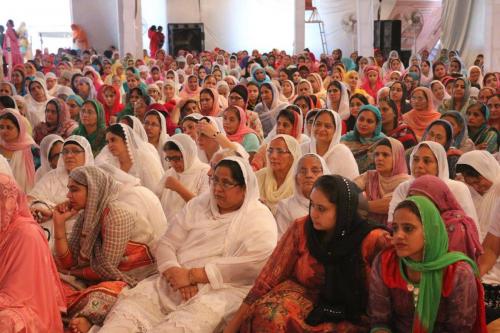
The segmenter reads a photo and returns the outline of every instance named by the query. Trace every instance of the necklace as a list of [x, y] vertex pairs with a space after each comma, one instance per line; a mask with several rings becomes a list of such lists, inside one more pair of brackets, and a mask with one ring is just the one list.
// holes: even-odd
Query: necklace
[[407, 286], [407, 290], [412, 293], [414, 305], [416, 307], [418, 302], [419, 292], [419, 288], [414, 285], [410, 283], [408, 283]]

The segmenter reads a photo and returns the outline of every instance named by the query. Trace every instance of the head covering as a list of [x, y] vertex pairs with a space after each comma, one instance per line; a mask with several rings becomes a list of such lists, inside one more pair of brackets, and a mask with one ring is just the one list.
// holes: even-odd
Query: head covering
[[444, 93], [443, 99], [439, 100], [435, 95], [436, 94], [432, 93], [432, 99], [433, 97], [434, 108], [436, 108], [440, 105], [441, 105], [443, 101], [451, 98], [451, 97], [446, 90], [446, 88], [444, 84], [439, 80], [434, 80], [430, 82], [429, 88], [431, 89], [431, 93], [432, 91], [432, 86], [435, 84], [442, 86]]
[[430, 199], [437, 207], [446, 226], [449, 235], [450, 251], [457, 251], [462, 252], [477, 261], [479, 255], [483, 253], [475, 221], [465, 213], [450, 189], [445, 182], [435, 176], [429, 175], [425, 175], [416, 179], [412, 182], [408, 191], [409, 195], [423, 195]]
[[80, 120], [79, 123], [78, 128], [74, 131], [73, 135], [80, 135], [85, 137], [91, 145], [95, 157], [105, 144], [105, 132], [106, 126], [105, 121], [104, 112], [100, 103], [94, 100], [88, 100], [84, 102], [90, 102], [94, 107], [97, 113], [97, 128], [95, 132], [89, 134]]
[[[364, 75], [362, 83], [360, 87], [360, 88], [364, 90], [371, 96], [375, 99], [377, 98], [377, 92], [384, 86], [383, 82], [381, 78], [379, 67], [375, 66], [366, 66], [364, 70]], [[376, 72], [377, 74], [377, 79], [375, 83], [375, 87], [372, 89], [369, 81], [368, 74], [370, 72]]]
[[483, 86], [483, 76], [481, 68], [477, 66], [473, 65], [474, 66], [470, 66], [467, 73], [467, 77], [470, 78], [470, 76], [471, 70], [475, 69], [479, 71], [479, 77], [476, 83], [478, 86], [479, 84], [479, 88], [482, 88]]
[[448, 111], [444, 113], [443, 113], [441, 117], [442, 118], [446, 117], [447, 116], [453, 117], [461, 128], [459, 133], [453, 133], [454, 138], [453, 139], [452, 146], [458, 149], [461, 149], [465, 144], [469, 137], [468, 136], [468, 132], [466, 120], [464, 116], [464, 115], [457, 111]]
[[[150, 111], [146, 112], [146, 113], [144, 117], [145, 120], [147, 116], [152, 115], [156, 115], [159, 117], [160, 121], [160, 134], [158, 144], [155, 148], [156, 148], [160, 157], [163, 156], [163, 149], [164, 145], [170, 136], [167, 133], [166, 120], [164, 115], [159, 111], [155, 109], [151, 109]], [[162, 164], [166, 169], [166, 162], [162, 157]]]
[[148, 138], [145, 130], [142, 123], [141, 122], [137, 117], [131, 115], [127, 115], [122, 118], [127, 118], [131, 120], [132, 122], [132, 126], [130, 126], [135, 134], [139, 138], [144, 142], [149, 143]]
[[56, 134], [49, 134], [43, 138], [40, 144], [41, 166], [37, 170], [35, 174], [35, 180], [37, 181], [41, 179], [46, 173], [52, 170], [50, 163], [50, 152], [54, 144], [59, 142], [62, 143], [64, 142], [64, 139], [60, 136]]
[[[340, 98], [338, 110], [334, 110], [335, 111], [339, 114], [342, 120], [346, 120], [350, 116], [349, 95], [348, 91], [349, 89], [347, 85], [343, 82], [339, 81], [337, 81], [340, 85], [341, 96]], [[327, 108], [333, 110], [331, 103], [329, 96], [327, 99]], [[328, 85], [330, 86], [334, 83], [333, 82]]]
[[[267, 135], [271, 131], [275, 124], [276, 117], [281, 110], [289, 104], [280, 100], [280, 94], [278, 89], [274, 83], [270, 82], [266, 82], [261, 85], [260, 89], [264, 86], [272, 91], [272, 98], [271, 105], [268, 107], [266, 103], [262, 100], [258, 105], [262, 105], [262, 111], [258, 113], [264, 130], [264, 134]], [[306, 81], [310, 86], [310, 84], [306, 79]]]
[[236, 109], [238, 113], [239, 123], [238, 127], [235, 133], [231, 134], [227, 133], [227, 130], [226, 132], [226, 136], [230, 141], [234, 141], [239, 143], [242, 144], [244, 139], [246, 135], [252, 133], [256, 135], [256, 132], [247, 125], [247, 116], [245, 111], [239, 107], [237, 106], [232, 106], [224, 111], [224, 113], [228, 111], [229, 110], [234, 111], [234, 109]]
[[293, 163], [288, 172], [283, 183], [278, 187], [273, 171], [270, 164], [270, 160], [268, 157], [266, 168], [260, 170], [256, 173], [259, 185], [261, 198], [274, 214], [276, 211], [276, 206], [279, 201], [293, 195], [294, 185], [294, 181], [293, 177], [295, 166], [299, 159], [301, 154], [300, 146], [296, 139], [288, 135], [280, 134], [275, 136], [271, 142], [278, 139], [283, 139], [293, 159]]
[[434, 109], [432, 94], [431, 90], [425, 87], [416, 87], [413, 92], [412, 95], [419, 91], [423, 92], [427, 99], [427, 104], [426, 109], [421, 111], [417, 111], [414, 109], [402, 115], [403, 120], [415, 133], [418, 139], [422, 138], [425, 130], [430, 123], [435, 120], [440, 118], [441, 114]]
[[10, 87], [11, 93], [9, 96], [13, 96], [18, 94], [17, 93], [15, 86], [11, 83], [7, 81], [0, 81], [0, 86], [6, 84], [4, 85], [8, 85]]
[[410, 169], [412, 177], [413, 175], [413, 157], [414, 155], [422, 145], [429, 147], [433, 153], [436, 159], [438, 167], [438, 173], [437, 177], [444, 181], [449, 180], [449, 173], [448, 162], [446, 152], [443, 146], [437, 142], [429, 141], [422, 141], [414, 147], [410, 156]]
[[380, 111], [376, 106], [370, 105], [364, 105], [360, 107], [358, 114], [358, 120], [361, 113], [369, 111], [375, 115], [376, 119], [376, 127], [372, 137], [368, 138], [361, 137], [357, 127], [357, 123], [353, 130], [342, 136], [342, 141], [358, 141], [364, 144], [367, 143], [372, 143], [377, 141], [385, 137], [385, 135], [382, 131], [382, 117]]
[[80, 95], [80, 92], [78, 92], [78, 96], [79, 95], [85, 100], [92, 100], [96, 99], [97, 95], [96, 89], [93, 82], [90, 78], [86, 77], [82, 77], [78, 80], [81, 84], [82, 82], [88, 85], [89, 89], [89, 91], [88, 96], [85, 97]]
[[248, 92], [247, 88], [243, 85], [239, 84], [237, 84], [231, 91], [232, 94], [233, 92], [239, 95], [243, 100], [246, 107], [248, 100]]
[[[455, 79], [453, 86], [451, 97], [451, 110], [456, 110], [465, 115], [465, 113], [469, 103], [470, 93], [471, 84], [469, 80], [463, 77], [458, 77], [460, 78]], [[464, 95], [462, 99], [462, 106], [460, 110], [457, 109], [454, 95], [455, 91], [455, 87], [458, 81], [463, 81], [465, 86], [464, 91]]]
[[69, 95], [66, 100], [66, 102], [70, 101], [71, 100], [75, 101], [76, 104], [81, 107], [83, 105], [84, 101], [79, 95]]
[[56, 91], [55, 93], [56, 97], [59, 97], [60, 95], [71, 96], [69, 95], [74, 95], [74, 91], [69, 87], [65, 86], [58, 86]]
[[49, 104], [53, 104], [56, 108], [57, 114], [57, 121], [55, 125], [50, 125], [45, 122], [40, 123], [34, 128], [33, 133], [34, 140], [37, 142], [41, 142], [42, 139], [49, 134], [56, 134], [62, 137], [67, 137], [73, 132], [77, 125], [75, 121], [71, 119], [70, 114], [65, 102], [58, 98], [54, 98], [47, 102], [46, 109]]
[[[316, 122], [320, 115], [327, 113], [332, 117], [335, 128], [335, 132], [334, 133], [328, 149], [326, 153], [322, 157], [326, 160], [333, 151], [335, 146], [340, 143], [340, 140], [342, 135], [341, 131], [342, 127], [342, 121], [339, 114], [332, 110], [326, 109], [322, 109], [314, 116], [313, 129]], [[309, 145], [311, 153], [317, 153], [316, 149], [317, 141], [313, 130], [311, 134], [311, 140]]]
[[200, 97], [202, 93], [206, 93], [210, 94], [213, 99], [213, 103], [212, 108], [209, 112], [201, 113], [205, 116], [211, 116], [215, 117], [219, 115], [220, 109], [219, 99], [219, 95], [216, 89], [212, 88], [203, 88], [200, 92]]
[[[192, 74], [188, 76], [185, 80], [183, 85], [182, 90], [180, 93], [180, 97], [183, 99], [187, 99], [192, 98], [198, 100], [199, 100], [199, 94], [201, 90], [201, 88], [199, 85], [198, 77], [197, 76]], [[197, 86], [196, 89], [192, 90], [190, 89], [189, 84], [189, 79], [192, 77], [196, 78], [196, 82]]]
[[[251, 71], [251, 77], [252, 77], [251, 81], [255, 82], [259, 87], [264, 83], [270, 83], [271, 81], [264, 68], [263, 68], [258, 64], [256, 63], [253, 67]], [[265, 75], [265, 77], [264, 79], [260, 81], [256, 79], [256, 72], [258, 71], [263, 71]]]
[[[120, 100], [120, 93], [118, 89], [112, 85], [108, 84], [103, 84], [99, 89], [97, 96], [97, 100], [102, 104], [104, 112], [106, 124], [109, 124], [111, 116], [115, 116], [121, 111], [122, 107]], [[111, 89], [115, 92], [115, 96], [113, 104], [110, 108], [107, 106], [104, 95], [105, 91]]]
[[413, 324], [413, 332], [427, 332], [432, 333], [439, 308], [443, 284], [443, 273], [445, 268], [450, 265], [459, 261], [464, 261], [470, 264], [478, 277], [478, 270], [476, 264], [468, 257], [462, 253], [458, 252], [448, 252], [448, 238], [444, 224], [439, 212], [432, 202], [427, 198], [420, 196], [412, 196], [407, 199], [415, 204], [418, 209], [424, 232], [424, 240], [423, 259], [419, 262], [413, 260], [408, 257], [400, 258], [400, 269], [402, 277], [407, 275], [404, 272], [404, 266], [421, 273], [419, 285], [419, 292]]
[[305, 214], [301, 216], [307, 215], [309, 208], [310, 199], [305, 197], [300, 189], [297, 179], [300, 171], [301, 163], [305, 158], [313, 157], [317, 159], [321, 163], [322, 171], [322, 175], [327, 175], [331, 173], [325, 161], [322, 157], [315, 153], [307, 153], [300, 158], [295, 165], [293, 173], [294, 183], [294, 192], [289, 202], [289, 207], [300, 207], [305, 208]]
[[33, 186], [35, 181], [35, 167], [31, 147], [36, 144], [30, 135], [26, 132], [26, 125], [18, 111], [8, 108], [0, 111], [0, 116], [10, 114], [15, 117], [17, 124], [14, 124], [19, 128], [19, 132], [18, 136], [14, 142], [6, 142], [0, 136], [0, 145], [5, 149], [16, 152], [20, 151], [22, 155], [20, 159], [12, 157], [10, 165], [15, 178], [19, 186], [26, 192], [30, 190]]
[[422, 140], [428, 140], [427, 136], [432, 126], [437, 125], [441, 125], [445, 129], [446, 135], [446, 141], [444, 145], [443, 146], [446, 151], [450, 150], [451, 145], [453, 142], [453, 134], [454, 136], [453, 129], [451, 123], [443, 119], [437, 119], [429, 124], [422, 137]]

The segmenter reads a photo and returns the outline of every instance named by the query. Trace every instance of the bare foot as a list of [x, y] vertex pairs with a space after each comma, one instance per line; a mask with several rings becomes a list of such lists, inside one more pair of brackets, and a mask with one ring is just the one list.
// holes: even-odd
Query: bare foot
[[76, 317], [70, 321], [69, 326], [70, 330], [74, 333], [85, 333], [89, 331], [92, 326], [92, 325], [86, 318], [82, 317]]

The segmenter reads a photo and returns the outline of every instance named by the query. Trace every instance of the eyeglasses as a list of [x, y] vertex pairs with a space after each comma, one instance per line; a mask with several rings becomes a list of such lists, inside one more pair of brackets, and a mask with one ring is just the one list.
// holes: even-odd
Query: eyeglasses
[[267, 151], [268, 154], [271, 155], [275, 152], [279, 155], [290, 153], [290, 151], [286, 149], [278, 148], [268, 148]]
[[61, 153], [64, 156], [71, 155], [75, 155], [86, 152], [83, 150], [77, 150], [63, 149]]
[[230, 182], [225, 180], [221, 180], [218, 178], [214, 176], [213, 176], [209, 178], [209, 179], [212, 185], [213, 186], [214, 186], [218, 185], [222, 187], [222, 189], [226, 190], [230, 189], [239, 185], [240, 184]]
[[232, 95], [230, 95], [229, 98], [231, 101], [235, 101], [242, 100], [243, 98], [237, 95], [236, 96]]
[[143, 123], [144, 127], [159, 127], [162, 126], [156, 123], [148, 122], [147, 121]]
[[178, 162], [182, 160], [184, 158], [181, 156], [166, 156], [164, 157], [165, 161], [170, 162]]

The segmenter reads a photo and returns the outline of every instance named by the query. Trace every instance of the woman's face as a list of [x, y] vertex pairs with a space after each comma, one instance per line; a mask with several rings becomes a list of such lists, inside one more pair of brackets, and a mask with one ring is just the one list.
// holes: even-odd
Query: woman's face
[[452, 73], [458, 73], [460, 70], [460, 66], [458, 62], [454, 61], [453, 60], [450, 64], [449, 72]]
[[216, 78], [214, 76], [210, 76], [209, 78], [208, 76], [204, 83], [204, 87], [207, 88], [216, 88], [217, 82]]
[[321, 88], [318, 82], [316, 81], [314, 76], [313, 75], [309, 75], [308, 74], [307, 79], [311, 84], [313, 89], [313, 92], [318, 92], [320, 89]]
[[200, 68], [198, 72], [198, 75], [201, 80], [206, 79], [204, 78], [208, 75], [207, 74], [204, 68]]
[[69, 179], [67, 187], [68, 189], [67, 197], [70, 205], [72, 209], [77, 210], [85, 209], [87, 198], [87, 187], [76, 182], [73, 179]]
[[494, 97], [489, 98], [487, 102], [487, 107], [489, 108], [490, 112], [490, 119], [492, 120], [496, 120], [500, 119], [500, 99], [498, 96], [494, 96]]
[[68, 108], [70, 115], [72, 119], [76, 119], [80, 116], [79, 115], [81, 109], [79, 105], [73, 100], [68, 100], [67, 103]]
[[404, 79], [404, 83], [407, 90], [408, 91], [412, 91], [413, 87], [415, 83], [415, 81], [410, 75], [406, 75]]
[[270, 89], [266, 86], [262, 86], [260, 89], [260, 95], [263, 102], [269, 107], [271, 106], [273, 99], [273, 94], [271, 89]]
[[476, 68], [472, 68], [470, 72], [469, 79], [470, 81], [474, 83], [477, 82], [480, 76], [480, 71]]
[[264, 70], [263, 69], [260, 69], [256, 70], [255, 74], [254, 74], [257, 81], [264, 81], [266, 77], [266, 74]]
[[215, 78], [216, 82], [221, 81], [222, 79], [222, 72], [220, 71], [215, 71], [214, 70], [213, 75]]
[[377, 172], [383, 176], [387, 177], [392, 174], [393, 163], [393, 159], [392, 152], [391, 148], [385, 145], [378, 145], [375, 149], [374, 154], [374, 158], [375, 168]]
[[368, 80], [370, 84], [375, 84], [377, 82], [378, 74], [377, 72], [373, 71], [369, 71], [367, 77], [368, 75]]
[[249, 101], [253, 101], [254, 102], [258, 99], [259, 93], [259, 88], [254, 85], [251, 85], [247, 86]]
[[445, 91], [444, 87], [441, 84], [435, 83], [431, 86], [431, 90], [435, 97], [439, 100], [443, 100]]
[[18, 71], [14, 71], [12, 74], [12, 82], [15, 86], [16, 85], [22, 84], [23, 80], [23, 78], [22, 74]]
[[327, 197], [319, 188], [313, 188], [310, 194], [310, 209], [309, 215], [312, 221], [314, 229], [320, 231], [329, 231], [334, 230], [336, 223], [336, 205], [330, 202]]
[[461, 99], [464, 97], [465, 89], [465, 85], [464, 81], [460, 80], [456, 80], [454, 85], [453, 92], [453, 97], [456, 99]]
[[0, 119], [0, 136], [6, 143], [15, 142], [19, 135], [19, 131], [14, 123], [9, 119]]
[[82, 80], [80, 80], [78, 84], [78, 94], [83, 97], [85, 98], [89, 96], [90, 90], [90, 88], [87, 83]]
[[200, 105], [202, 113], [210, 113], [213, 108], [214, 100], [212, 96], [208, 93], [203, 93], [201, 94], [200, 95]]
[[223, 112], [223, 126], [226, 133], [230, 135], [235, 134], [238, 129], [240, 122], [239, 116], [236, 111], [232, 109], [229, 109]]
[[357, 130], [361, 137], [372, 137], [375, 131], [377, 124], [377, 122], [376, 117], [374, 113], [370, 111], [363, 111], [358, 115], [356, 123]]
[[134, 116], [135, 116], [141, 120], [142, 120], [147, 110], [147, 106], [143, 98], [139, 98], [135, 104], [134, 105]]
[[332, 139], [336, 129], [331, 115], [325, 112], [318, 116], [314, 122], [312, 131], [315, 138], [318, 142], [326, 144], [330, 143]]
[[167, 84], [163, 86], [165, 98], [166, 101], [169, 101], [174, 98], [175, 94], [175, 89], [171, 85]]
[[424, 232], [422, 224], [419, 218], [412, 211], [407, 208], [401, 208], [394, 211], [393, 224], [393, 232], [392, 243], [395, 248], [398, 257], [407, 257], [415, 261], [422, 261], [423, 257], [425, 239], [424, 238]]
[[427, 75], [430, 71], [430, 66], [426, 63], [428, 62], [422, 62], [421, 65], [421, 70], [423, 74]]
[[400, 83], [396, 83], [391, 86], [389, 94], [390, 99], [394, 101], [396, 104], [400, 103], [401, 100], [403, 96], [403, 89]]
[[486, 78], [485, 83], [485, 87], [489, 87], [492, 88], [496, 90], [497, 88], [498, 83], [498, 79], [497, 79], [496, 75], [490, 75]]
[[447, 121], [452, 125], [453, 133], [454, 137], [456, 137], [462, 130], [462, 128], [456, 119], [452, 116], [448, 116], [450, 115], [441, 118]]
[[411, 169], [412, 175], [416, 178], [425, 175], [429, 175], [438, 176], [438, 165], [437, 160], [431, 149], [425, 145], [421, 145], [415, 153], [414, 152], [412, 163], [412, 171]]
[[393, 59], [392, 61], [391, 59], [391, 64], [390, 69], [394, 71], [395, 70], [399, 70], [401, 66], [400, 65], [400, 61], [397, 59]]
[[423, 91], [417, 90], [412, 94], [411, 99], [411, 105], [415, 110], [420, 111], [426, 110], [427, 106], [427, 99], [425, 94]]
[[151, 115], [146, 116], [144, 120], [144, 124], [143, 125], [148, 138], [149, 143], [156, 143], [158, 140], [160, 136], [161, 130], [161, 125], [159, 120], [157, 116], [153, 114], [149, 114]]
[[173, 72], [169, 71], [168, 73], [167, 71], [166, 78], [168, 80], [176, 81], [175, 80], [175, 74]]
[[433, 141], [438, 143], [442, 145], [444, 147], [446, 143], [447, 139], [446, 131], [444, 127], [443, 126], [439, 124], [434, 124], [429, 130], [425, 138], [425, 140], [429, 141]]
[[267, 154], [270, 166], [274, 174], [287, 174], [291, 167], [293, 163], [293, 157], [286, 144], [283, 138], [277, 138], [272, 140], [267, 150]]
[[91, 103], [84, 103], [84, 104], [81, 108], [80, 115], [80, 119], [82, 123], [85, 127], [92, 127], [97, 125], [97, 112], [94, 107]]
[[342, 74], [338, 71], [334, 71], [334, 73], [332, 75], [332, 79], [336, 81], [342, 81]]
[[153, 81], [157, 81], [160, 80], [160, 71], [156, 68], [151, 71], [151, 74]]
[[487, 100], [494, 94], [492, 90], [488, 88], [486, 89], [485, 90], [484, 88], [479, 91], [478, 100], [479, 101], [484, 104], [487, 104]]
[[301, 159], [298, 166], [298, 172], [297, 170], [296, 180], [300, 190], [304, 197], [309, 198], [312, 189], [315, 182], [319, 177], [323, 175], [323, 169], [321, 163], [317, 157], [313, 156], [308, 156]]
[[379, 109], [381, 112], [382, 119], [382, 123], [383, 125], [394, 124], [394, 119], [396, 116], [393, 111], [389, 104], [383, 101], [380, 101], [378, 105]]
[[115, 101], [116, 95], [116, 91], [115, 93], [114, 89], [109, 88], [104, 91], [104, 101], [107, 107], [113, 107]]
[[483, 195], [487, 193], [493, 184], [494, 183], [481, 175], [477, 176], [470, 176], [464, 175], [464, 179], [465, 183], [471, 187], [482, 196]]
[[125, 141], [121, 137], [110, 132], [109, 132], [107, 133], [106, 134], [106, 138], [107, 146], [110, 152], [113, 156], [118, 157], [128, 155], [127, 145], [126, 145]]
[[286, 72], [284, 71], [280, 71], [279, 74], [279, 79], [282, 83], [283, 82], [286, 80], [288, 80], [288, 76]]
[[55, 169], [57, 167], [58, 161], [62, 151], [63, 146], [63, 142], [58, 141], [57, 142], [53, 144], [48, 155], [48, 159], [50, 166], [51, 169]]
[[164, 151], [165, 155], [165, 158], [168, 162], [171, 167], [178, 173], [182, 173], [184, 170], [184, 163], [183, 156], [181, 152], [177, 150], [166, 150]]
[[12, 90], [9, 84], [5, 83], [0, 83], [0, 96], [11, 96], [13, 95]]
[[127, 83], [129, 90], [134, 89], [132, 88], [137, 88], [139, 85], [139, 81], [136, 76], [132, 75], [128, 75], [130, 76], [127, 76]]
[[182, 126], [182, 131], [183, 133], [189, 135], [196, 143], [198, 136], [196, 122], [189, 120], [185, 120], [187, 121], [183, 121]]
[[45, 92], [45, 91], [40, 83], [36, 82], [32, 82], [30, 86], [30, 93], [34, 99], [38, 102], [42, 102], [47, 100], [47, 98]]
[[439, 79], [443, 78], [446, 74], [446, 69], [443, 64], [442, 66], [441, 64], [439, 65], [437, 65], [434, 69], [434, 75], [435, 79], [441, 80]]
[[330, 85], [327, 92], [329, 98], [332, 103], [332, 104], [336, 104], [340, 102], [341, 98], [341, 90], [337, 87], [334, 85]]
[[192, 76], [188, 78], [188, 86], [191, 91], [195, 91], [198, 87], [198, 81], [196, 77]]
[[53, 126], [57, 124], [58, 120], [58, 114], [56, 105], [53, 103], [47, 103], [45, 111], [45, 120], [46, 122], [49, 126]]
[[281, 116], [277, 118], [276, 133], [279, 134], [284, 134], [293, 136], [292, 133], [293, 129], [293, 125], [291, 121], [285, 116]]
[[73, 144], [67, 143], [69, 144], [64, 144], [63, 148], [61, 152], [63, 161], [67, 172], [71, 172], [74, 168], [85, 165], [85, 152], [83, 148], [79, 145]]
[[161, 97], [160, 94], [160, 93], [157, 89], [153, 88], [149, 88], [147, 92], [149, 93], [147, 94], [155, 100], [155, 101], [159, 101]]
[[303, 82], [299, 84], [297, 90], [298, 88], [298, 94], [302, 96], [309, 96], [312, 92], [310, 90], [310, 86], [305, 82]]
[[297, 84], [301, 78], [300, 73], [297, 71], [295, 71], [292, 75], [292, 79], [295, 84]]
[[236, 185], [236, 181], [234, 180], [230, 169], [224, 166], [218, 166], [215, 171], [211, 179], [211, 190], [213, 194], [220, 212], [223, 213], [227, 213], [238, 210], [244, 202], [246, 190], [244, 186]]
[[357, 87], [358, 82], [359, 78], [357, 73], [354, 73], [349, 76], [348, 77], [348, 83], [350, 87]]
[[364, 105], [364, 104], [360, 99], [356, 98], [352, 98], [350, 102], [350, 112], [353, 117], [357, 118], [360, 107]]
[[486, 122], [485, 118], [480, 110], [479, 106], [473, 106], [468, 108], [466, 112], [467, 122], [468, 126], [475, 129], [481, 127], [481, 125], [485, 123]]
[[293, 94], [293, 88], [290, 82], [284, 81], [282, 85], [283, 89], [283, 95], [288, 96], [294, 95]]

